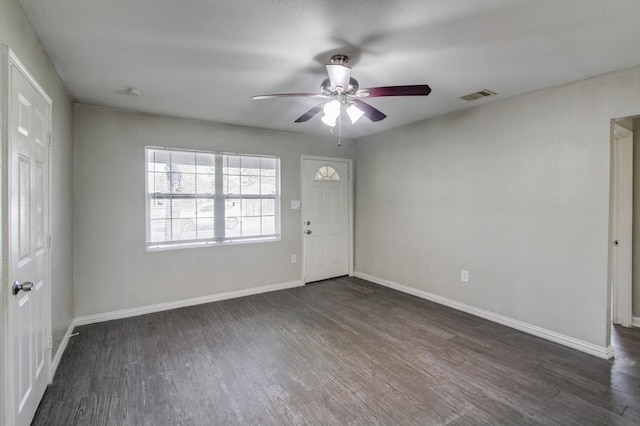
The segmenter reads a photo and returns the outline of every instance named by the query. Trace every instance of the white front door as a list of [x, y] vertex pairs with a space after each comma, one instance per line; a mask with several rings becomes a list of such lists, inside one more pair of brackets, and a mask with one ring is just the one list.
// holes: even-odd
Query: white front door
[[14, 55], [9, 52], [9, 92], [8, 113], [9, 137], [7, 162], [8, 252], [7, 266], [8, 296], [8, 347], [9, 369], [6, 373], [10, 381], [10, 420], [16, 426], [29, 425], [48, 384], [51, 356], [48, 341], [51, 327], [50, 308], [48, 227], [49, 221], [49, 189], [48, 169], [51, 101], [30, 76]]
[[304, 250], [304, 266], [305, 282], [311, 282], [349, 274], [351, 257], [350, 250], [350, 160], [303, 158], [303, 188], [302, 207]]

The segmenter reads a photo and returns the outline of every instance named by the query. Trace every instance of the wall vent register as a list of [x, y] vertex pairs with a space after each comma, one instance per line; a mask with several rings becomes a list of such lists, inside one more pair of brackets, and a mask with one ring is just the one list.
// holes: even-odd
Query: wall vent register
[[477, 92], [471, 93], [467, 95], [458, 98], [466, 101], [471, 101], [482, 98], [496, 95], [496, 93], [485, 89]]

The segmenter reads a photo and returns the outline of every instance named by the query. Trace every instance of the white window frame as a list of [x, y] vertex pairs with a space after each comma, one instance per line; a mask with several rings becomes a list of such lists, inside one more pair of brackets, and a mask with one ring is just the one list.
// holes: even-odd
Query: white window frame
[[[272, 242], [281, 240], [281, 221], [280, 158], [275, 156], [247, 154], [153, 146], [145, 146], [145, 203], [146, 247], [147, 251], [156, 251], [238, 244]], [[215, 158], [215, 194], [188, 194], [170, 193], [150, 193], [149, 150], [158, 150], [170, 152], [212, 154]], [[201, 238], [186, 240], [180, 240], [152, 241], [150, 201], [157, 198], [172, 199], [211, 199], [214, 204], [214, 238]], [[224, 183], [224, 173], [223, 160], [225, 156], [234, 157], [247, 157], [255, 159], [266, 159], [275, 160], [275, 194], [258, 195], [254, 194], [225, 194]], [[274, 199], [275, 233], [267, 235], [241, 236], [227, 237], [225, 227], [225, 211], [227, 199], [258, 199], [263, 200]]]

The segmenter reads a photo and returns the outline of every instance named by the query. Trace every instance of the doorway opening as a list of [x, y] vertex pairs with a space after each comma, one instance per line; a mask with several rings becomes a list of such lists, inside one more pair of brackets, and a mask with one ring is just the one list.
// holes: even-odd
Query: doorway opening
[[611, 322], [625, 327], [640, 326], [640, 249], [633, 250], [634, 246], [640, 248], [640, 144], [640, 117], [626, 117], [611, 121], [611, 152], [612, 156], [611, 187], [610, 260], [610, 316]]

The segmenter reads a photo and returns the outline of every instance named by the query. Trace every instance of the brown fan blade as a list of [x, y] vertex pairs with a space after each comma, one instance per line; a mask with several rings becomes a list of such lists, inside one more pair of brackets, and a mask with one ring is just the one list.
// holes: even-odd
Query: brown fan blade
[[365, 116], [369, 119], [374, 122], [380, 121], [387, 117], [386, 115], [377, 109], [361, 100], [357, 99], [351, 99], [361, 111], [363, 111]]
[[280, 97], [300, 97], [323, 98], [327, 98], [327, 96], [319, 93], [287, 93], [285, 94], [275, 94], [257, 95], [252, 97], [251, 99], [255, 100], [268, 99]]
[[363, 98], [393, 96], [428, 96], [432, 89], [427, 85], [408, 85], [406, 86], [395, 86], [377, 87], [361, 89], [356, 92], [355, 96]]
[[322, 103], [315, 106], [308, 111], [297, 119], [294, 121], [297, 123], [305, 122], [312, 118], [314, 116], [321, 111], [325, 103]]

